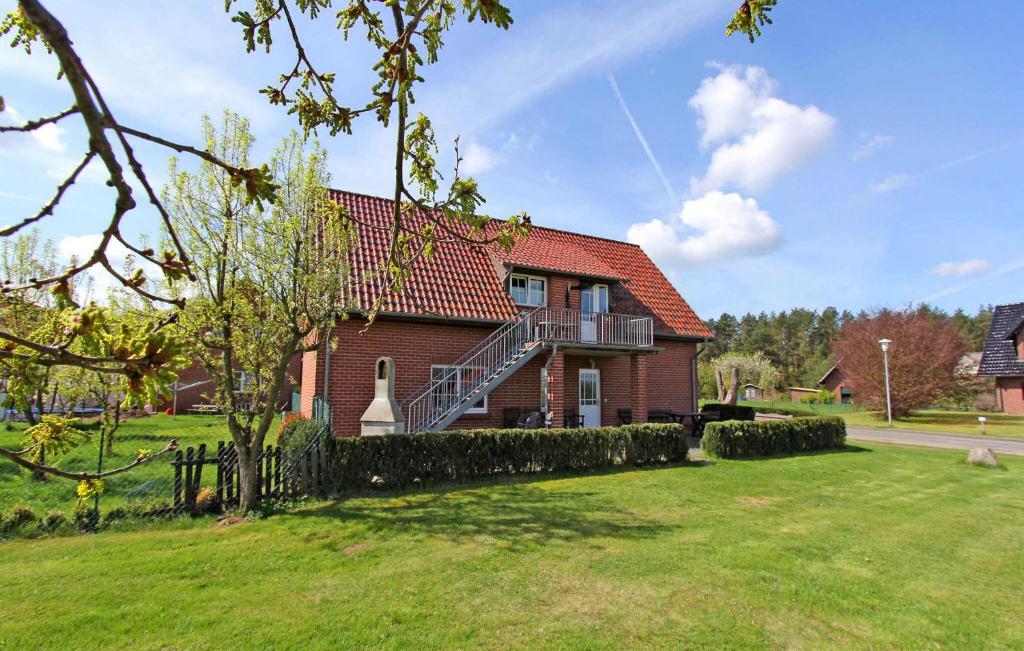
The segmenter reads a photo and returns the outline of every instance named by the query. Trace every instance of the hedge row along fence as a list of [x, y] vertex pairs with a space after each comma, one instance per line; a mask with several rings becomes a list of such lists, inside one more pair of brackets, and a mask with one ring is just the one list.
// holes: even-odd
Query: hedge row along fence
[[800, 417], [784, 420], [750, 421], [733, 420], [708, 423], [701, 441], [701, 449], [706, 455], [721, 458], [737, 458], [782, 455], [808, 451], [840, 448], [845, 445], [846, 425], [842, 418], [834, 416], [818, 417]]
[[687, 459], [688, 449], [684, 428], [678, 424], [632, 424], [623, 426], [586, 429], [542, 429], [530, 430], [508, 429], [454, 430], [442, 432], [343, 438], [327, 441], [326, 483], [333, 492], [368, 489], [390, 489], [442, 482], [464, 482], [508, 475], [578, 472], [625, 466], [642, 466], [683, 462]]

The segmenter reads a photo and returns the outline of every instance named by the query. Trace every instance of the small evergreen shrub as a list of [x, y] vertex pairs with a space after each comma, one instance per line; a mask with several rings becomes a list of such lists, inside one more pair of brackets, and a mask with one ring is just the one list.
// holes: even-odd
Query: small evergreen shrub
[[486, 429], [343, 438], [330, 441], [328, 464], [329, 482], [336, 491], [369, 489], [393, 489], [434, 482], [464, 482], [506, 475], [564, 472], [579, 472], [619, 466], [639, 466], [682, 462], [687, 459], [688, 448], [684, 428], [677, 424], [633, 424], [621, 426], [586, 429]]
[[741, 405], [734, 405], [723, 403], [706, 403], [701, 408], [701, 412], [719, 412], [722, 420], [754, 420], [755, 416], [755, 410], [753, 407]]
[[807, 451], [841, 448], [845, 445], [846, 431], [845, 421], [841, 417], [828, 416], [824, 417], [809, 417], [751, 422], [741, 421], [726, 421], [709, 423], [705, 429], [700, 448], [706, 455], [721, 458], [736, 458], [783, 455]]
[[45, 533], [54, 533], [68, 526], [69, 521], [65, 513], [59, 510], [55, 510], [48, 513], [41, 518], [38, 525], [40, 530]]
[[27, 506], [19, 504], [11, 508], [9, 512], [0, 519], [0, 533], [7, 534], [13, 533], [32, 521], [36, 520], [36, 515], [34, 511]]
[[314, 437], [318, 436], [322, 432], [323, 424], [309, 419], [297, 414], [293, 417], [287, 417], [278, 430], [277, 443], [284, 451], [290, 453], [299, 452], [305, 449]]

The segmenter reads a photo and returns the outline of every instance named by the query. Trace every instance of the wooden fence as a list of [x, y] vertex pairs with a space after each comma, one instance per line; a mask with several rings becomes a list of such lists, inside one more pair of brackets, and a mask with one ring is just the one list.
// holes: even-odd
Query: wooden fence
[[[219, 441], [216, 456], [208, 458], [206, 444], [177, 451], [171, 464], [174, 468], [174, 511], [196, 513], [205, 508], [221, 510], [239, 505], [239, 483], [238, 454], [232, 442]], [[303, 451], [291, 453], [277, 446], [268, 446], [258, 454], [256, 464], [257, 483], [256, 488], [256, 500], [283, 499], [306, 495], [327, 496], [327, 446], [319, 438]], [[215, 466], [215, 485], [209, 488], [213, 494], [199, 503], [198, 499], [203, 489], [202, 481], [204, 468], [209, 465]]]

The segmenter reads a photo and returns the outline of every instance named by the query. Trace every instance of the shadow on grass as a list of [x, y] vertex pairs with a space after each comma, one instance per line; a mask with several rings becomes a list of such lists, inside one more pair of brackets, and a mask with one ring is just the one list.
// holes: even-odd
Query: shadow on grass
[[423, 489], [386, 492], [364, 492], [346, 495], [333, 502], [292, 512], [289, 517], [334, 518], [360, 526], [375, 534], [427, 535], [453, 541], [483, 537], [498, 538], [507, 548], [516, 549], [558, 541], [569, 542], [592, 538], [646, 539], [674, 529], [663, 523], [639, 516], [631, 510], [610, 505], [598, 492], [543, 486], [542, 482], [623, 474], [627, 472], [653, 472], [675, 468], [700, 467], [695, 464], [685, 463], [662, 466], [621, 468], [578, 474], [552, 474], [502, 478], [470, 484], [430, 486]]

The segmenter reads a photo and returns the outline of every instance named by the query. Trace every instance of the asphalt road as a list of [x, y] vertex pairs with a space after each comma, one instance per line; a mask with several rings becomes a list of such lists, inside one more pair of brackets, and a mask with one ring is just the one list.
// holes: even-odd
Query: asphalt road
[[996, 453], [1024, 455], [1024, 439], [1010, 439], [947, 433], [930, 433], [897, 429], [886, 430], [866, 428], [847, 427], [848, 439], [897, 444], [940, 448], [968, 450], [972, 448], [990, 448]]

